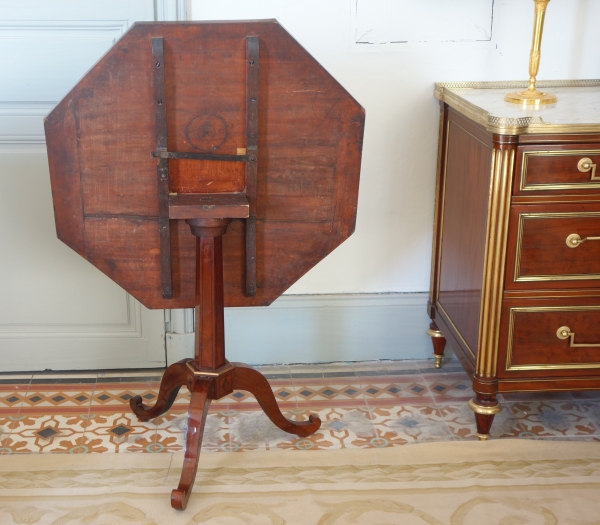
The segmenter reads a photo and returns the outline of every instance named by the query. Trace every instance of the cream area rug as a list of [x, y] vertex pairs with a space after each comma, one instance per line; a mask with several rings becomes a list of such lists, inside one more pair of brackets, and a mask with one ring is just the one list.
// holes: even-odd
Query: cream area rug
[[187, 511], [176, 511], [170, 508], [170, 492], [177, 484], [182, 462], [182, 454], [13, 455], [0, 457], [0, 524], [39, 525], [279, 525], [290, 524], [313, 525], [539, 525], [600, 525], [600, 444], [596, 442], [497, 440], [488, 442], [442, 442], [378, 449], [343, 449], [335, 451], [281, 451], [201, 454], [201, 466]]

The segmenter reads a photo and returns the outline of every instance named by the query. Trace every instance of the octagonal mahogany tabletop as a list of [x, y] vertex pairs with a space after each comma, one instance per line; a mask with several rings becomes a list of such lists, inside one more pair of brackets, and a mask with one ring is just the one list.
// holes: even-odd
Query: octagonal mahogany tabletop
[[[248, 104], [257, 103], [256, 172], [253, 206], [256, 226], [256, 294], [248, 295], [245, 290], [246, 218], [234, 218], [223, 240], [225, 306], [266, 306], [354, 232], [365, 111], [326, 70], [315, 61], [275, 20], [243, 22], [136, 23], [52, 111], [45, 123], [57, 232], [60, 239], [150, 308], [194, 307], [195, 301], [195, 240], [184, 220], [186, 202], [200, 194], [204, 200], [229, 195], [232, 203], [248, 193], [247, 162], [232, 162], [227, 158], [249, 156]], [[156, 168], [162, 161], [168, 168], [168, 188], [171, 218], [166, 218], [172, 292], [168, 298], [161, 291], [161, 208], [161, 185]], [[166, 134], [165, 150], [192, 157], [157, 159], [157, 115], [163, 111]], [[256, 64], [248, 59], [250, 36], [256, 43]], [[157, 77], [157, 39], [161, 39], [162, 71]], [[250, 62], [258, 66], [254, 89], [248, 71]], [[202, 160], [201, 154], [222, 155], [224, 159]]]

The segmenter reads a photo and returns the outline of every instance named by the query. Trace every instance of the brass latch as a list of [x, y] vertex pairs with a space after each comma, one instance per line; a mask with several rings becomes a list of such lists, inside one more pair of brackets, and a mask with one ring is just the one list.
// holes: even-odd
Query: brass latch
[[572, 248], [576, 248], [581, 244], [587, 241], [598, 240], [600, 240], [600, 237], [587, 237], [582, 239], [579, 235], [574, 233], [575, 234], [570, 234], [566, 239], [566, 243], [568, 247]]
[[556, 334], [559, 339], [563, 340], [570, 339], [569, 347], [600, 347], [600, 344], [576, 344], [574, 341], [575, 333], [572, 332], [570, 328], [566, 326], [562, 326], [557, 330]]
[[583, 158], [579, 161], [577, 166], [580, 172], [587, 172], [591, 170], [591, 180], [599, 180], [600, 177], [596, 177], [596, 164], [594, 164], [590, 158]]

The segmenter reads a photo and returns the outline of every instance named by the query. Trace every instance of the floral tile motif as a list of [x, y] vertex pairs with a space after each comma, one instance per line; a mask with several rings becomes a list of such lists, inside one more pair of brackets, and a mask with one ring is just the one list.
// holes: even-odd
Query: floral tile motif
[[293, 448], [301, 450], [318, 449], [351, 448], [368, 446], [368, 440], [378, 437], [366, 407], [321, 409], [303, 408], [287, 411], [284, 415], [289, 419], [295, 421], [307, 421], [310, 414], [315, 414], [319, 416], [322, 422], [321, 428], [312, 436], [305, 438], [300, 438], [281, 430], [272, 423], [262, 411], [240, 413], [231, 417], [231, 441], [241, 448], [257, 450], [272, 450], [276, 448]]
[[117, 412], [106, 414], [92, 411], [90, 414], [90, 420], [91, 424], [85, 429], [84, 438], [92, 440], [99, 440], [99, 443], [109, 451], [114, 452], [122, 452], [137, 451], [140, 440], [141, 441], [153, 439], [156, 433], [156, 426], [153, 421], [141, 422], [132, 412]]
[[[9, 416], [12, 431], [16, 434], [30, 431], [46, 421], [49, 416], [48, 414], [30, 413], [26, 411], [22, 411], [18, 416]], [[84, 432], [86, 428], [92, 424], [87, 406], [84, 413], [68, 412], [64, 413], [60, 413], [52, 415], [53, 418], [60, 422], [61, 425], [65, 425], [80, 432]]]
[[132, 444], [127, 447], [127, 452], [148, 453], [166, 453], [183, 451], [184, 447], [178, 440], [176, 436], [161, 436], [156, 431], [152, 436], [139, 438]]
[[[323, 424], [313, 437], [302, 438], [281, 431], [266, 417], [255, 398], [249, 392], [237, 391], [211, 404], [206, 423], [202, 448], [205, 452], [222, 452], [283, 449], [304, 450], [330, 450], [340, 448], [376, 448], [428, 441], [477, 439], [475, 419], [466, 402], [474, 396], [469, 379], [455, 359], [446, 360], [442, 369], [434, 369], [433, 359], [419, 361], [388, 361], [257, 367], [267, 378], [281, 410], [290, 420], [305, 421], [310, 413], [318, 414]], [[130, 411], [129, 402], [133, 396], [140, 395], [146, 405], [153, 406], [158, 396], [161, 374], [149, 370], [139, 372], [87, 374], [45, 374], [17, 376], [0, 375], [0, 455], [21, 453], [158, 453], [184, 450], [190, 394], [185, 386], [181, 387], [171, 410], [152, 421], [142, 422]], [[491, 432], [493, 438], [510, 437], [600, 441], [600, 391], [580, 392], [537, 392], [498, 395], [504, 409], [495, 417]]]
[[59, 442], [59, 446], [52, 451], [58, 453], [83, 454], [109, 452], [108, 448], [104, 446], [101, 439], [91, 439], [85, 436], [81, 436], [74, 439], [66, 439]]
[[336, 448], [334, 443], [331, 440], [327, 439], [329, 437], [324, 433], [319, 431], [312, 435], [307, 437], [301, 437], [293, 436], [285, 441], [281, 441], [276, 445], [279, 449], [316, 450], [332, 450]]
[[[321, 431], [334, 443], [335, 448], [371, 448], [374, 446], [371, 442], [378, 437], [376, 429], [373, 423], [371, 414], [372, 410], [365, 406], [360, 406], [353, 408], [332, 408], [318, 411], [318, 414], [321, 419], [322, 423]], [[312, 411], [308, 410], [301, 415], [304, 421]]]
[[[475, 415], [469, 407], [467, 403], [459, 403], [457, 404], [438, 404], [434, 407], [429, 407], [425, 412], [440, 418], [447, 424], [454, 440], [478, 440], [475, 418]], [[503, 438], [518, 437], [523, 431], [517, 419], [509, 407], [503, 406], [501, 411], [495, 415], [490, 433], [492, 438]]]
[[11, 433], [14, 429], [18, 429], [22, 426], [22, 422], [26, 421], [31, 422], [31, 416], [27, 414], [22, 414], [14, 413], [16, 414], [4, 415], [0, 416], [0, 434], [5, 436]]
[[[11, 423], [15, 424], [8, 418], [11, 416], [0, 416], [0, 441], [9, 437], [11, 433], [12, 429], [10, 427]], [[2, 451], [0, 449], [0, 455], [2, 455]]]
[[34, 451], [27, 446], [27, 441], [20, 439], [17, 435], [13, 438], [7, 436], [0, 439], [0, 455], [8, 455], [18, 453], [33, 453]]
[[512, 411], [517, 418], [523, 430], [519, 437], [544, 438], [576, 436], [590, 436], [600, 434], [600, 430], [596, 427], [590, 417], [590, 412], [574, 401], [565, 400], [561, 401], [521, 401], [510, 405]]
[[3, 445], [11, 449], [13, 453], [22, 451], [36, 453], [52, 452], [61, 447], [62, 441], [83, 436], [84, 425], [87, 421], [87, 414], [79, 415], [73, 414], [31, 415], [23, 414], [15, 418], [16, 424], [11, 430], [9, 438], [13, 444], [23, 444], [15, 449], [8, 445]]
[[435, 406], [423, 406], [404, 405], [391, 407], [377, 407], [372, 413], [373, 422], [381, 440], [380, 446], [388, 446], [399, 444], [415, 443], [420, 442], [453, 440], [452, 435], [441, 413], [438, 412]]

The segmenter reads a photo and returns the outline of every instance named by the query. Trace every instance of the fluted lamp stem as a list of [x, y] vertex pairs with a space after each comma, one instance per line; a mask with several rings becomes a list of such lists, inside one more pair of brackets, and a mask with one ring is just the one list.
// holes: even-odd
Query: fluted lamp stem
[[511, 93], [505, 96], [505, 101], [513, 103], [529, 105], [551, 104], [557, 102], [557, 97], [552, 94], [542, 92], [536, 89], [536, 79], [539, 69], [541, 44], [545, 14], [547, 6], [550, 0], [533, 0], [535, 8], [534, 15], [534, 26], [531, 50], [529, 64], [529, 85], [526, 91]]

